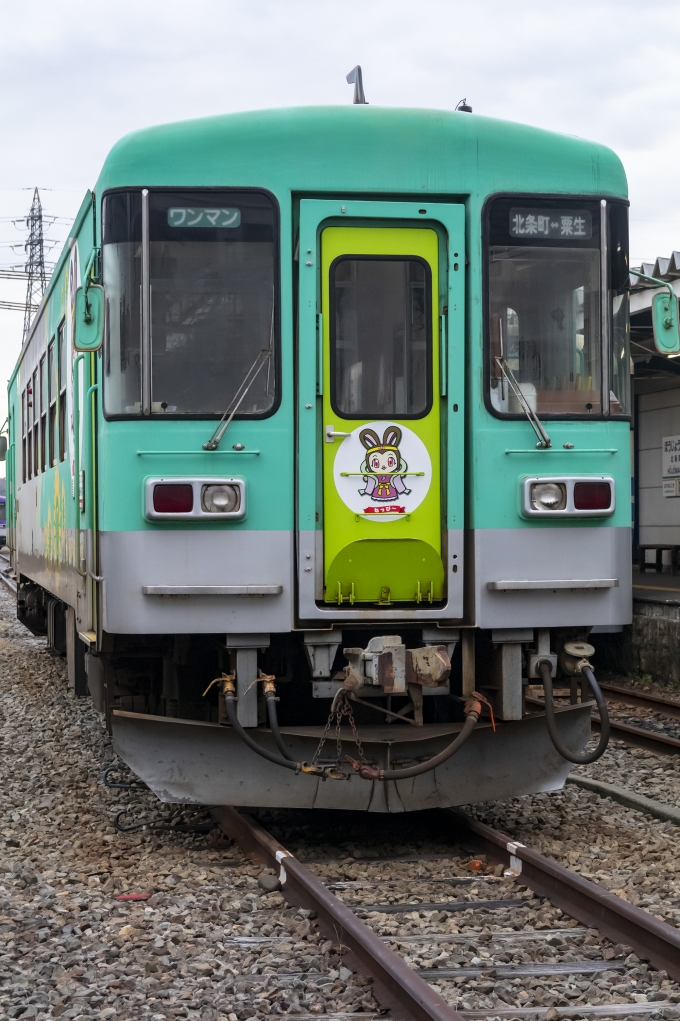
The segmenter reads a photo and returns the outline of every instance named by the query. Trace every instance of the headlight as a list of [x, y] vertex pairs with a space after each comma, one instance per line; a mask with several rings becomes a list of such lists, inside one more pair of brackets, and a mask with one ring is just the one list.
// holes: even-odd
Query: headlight
[[536, 483], [531, 486], [531, 495], [530, 499], [532, 508], [538, 511], [557, 511], [566, 509], [566, 486], [561, 483], [545, 482], [547, 483]]
[[241, 499], [239, 486], [225, 484], [223, 485], [209, 485], [203, 486], [201, 498], [203, 510], [209, 513], [223, 514], [237, 512], [240, 508]]

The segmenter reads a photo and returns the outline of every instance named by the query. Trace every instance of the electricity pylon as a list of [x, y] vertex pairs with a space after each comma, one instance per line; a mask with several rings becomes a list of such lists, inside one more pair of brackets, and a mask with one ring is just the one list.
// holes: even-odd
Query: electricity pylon
[[42, 206], [40, 200], [38, 188], [35, 187], [32, 205], [26, 221], [29, 234], [25, 246], [27, 257], [25, 268], [28, 277], [23, 334], [23, 342], [27, 340], [33, 316], [39, 305], [46, 287]]

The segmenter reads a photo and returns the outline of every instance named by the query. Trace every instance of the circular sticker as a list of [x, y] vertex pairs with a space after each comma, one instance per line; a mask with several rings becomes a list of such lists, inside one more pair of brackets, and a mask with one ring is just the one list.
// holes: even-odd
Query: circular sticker
[[431, 461], [427, 449], [421, 439], [407, 427], [381, 421], [359, 427], [343, 440], [337, 452], [334, 463], [334, 481], [339, 496], [350, 510], [370, 520], [391, 520], [414, 511], [424, 499], [430, 487], [432, 475]]

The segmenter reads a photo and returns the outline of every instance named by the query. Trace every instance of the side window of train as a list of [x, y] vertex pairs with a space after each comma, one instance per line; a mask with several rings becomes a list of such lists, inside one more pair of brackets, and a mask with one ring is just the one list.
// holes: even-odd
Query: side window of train
[[33, 396], [32, 402], [33, 408], [33, 475], [37, 476], [39, 472], [40, 440], [39, 432], [40, 426], [40, 381], [39, 370], [37, 367], [33, 374], [33, 386], [32, 384]]
[[59, 325], [57, 336], [58, 358], [58, 366], [57, 377], [59, 398], [58, 405], [59, 461], [65, 461], [67, 456], [67, 440], [66, 425], [67, 421], [66, 410], [66, 381], [68, 377], [69, 368], [67, 362], [65, 319]]
[[33, 474], [32, 467], [33, 463], [32, 446], [32, 438], [33, 434], [32, 430], [33, 414], [33, 395], [32, 380], [29, 380], [26, 390], [26, 406], [27, 410], [26, 425], [26, 476], [27, 480], [31, 479]]
[[56, 440], [57, 406], [57, 394], [58, 382], [56, 373], [57, 367], [55, 356], [55, 337], [52, 338], [48, 346], [47, 369], [48, 428], [47, 447], [47, 462], [50, 467], [57, 463]]
[[22, 436], [22, 480], [25, 484], [27, 480], [27, 466], [28, 462], [27, 443], [27, 418], [28, 408], [27, 403], [28, 397], [27, 390], [22, 391], [21, 406]]
[[[104, 352], [104, 409], [106, 416], [154, 415], [217, 418], [237, 399], [245, 380], [246, 391], [236, 417], [266, 416], [275, 410], [277, 400], [278, 322], [278, 213], [272, 198], [261, 192], [196, 191], [116, 192], [103, 197], [103, 275], [106, 298], [106, 344]], [[142, 249], [148, 249], [149, 281], [142, 281]], [[149, 310], [149, 336], [144, 336], [145, 302]], [[143, 210], [143, 203], [148, 203], [148, 217]]]
[[47, 423], [47, 399], [46, 358], [44, 354], [40, 361], [39, 373], [40, 387], [40, 473], [46, 471]]
[[[600, 295], [601, 206], [597, 201], [550, 200], [512, 197], [492, 201], [487, 212], [486, 235], [488, 294], [487, 323], [488, 399], [490, 408], [499, 415], [522, 415], [519, 392], [538, 415], [600, 415], [602, 362]], [[618, 270], [627, 260], [627, 210], [621, 203], [609, 202], [608, 206], [609, 300], [611, 383], [610, 414], [629, 414], [629, 384], [627, 277]]]

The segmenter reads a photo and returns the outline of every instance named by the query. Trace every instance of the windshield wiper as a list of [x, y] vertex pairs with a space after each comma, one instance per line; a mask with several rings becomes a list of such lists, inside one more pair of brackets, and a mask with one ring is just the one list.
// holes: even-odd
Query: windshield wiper
[[546, 449], [552, 446], [551, 441], [535, 411], [531, 407], [525, 395], [504, 358], [496, 357], [495, 360], [503, 376], [512, 390], [527, 418], [536, 436], [538, 441], [536, 445], [538, 449]]
[[210, 438], [203, 446], [203, 450], [217, 450], [222, 439], [238, 410], [264, 365], [269, 362], [273, 354], [274, 324], [274, 306], [272, 302], [272, 312], [270, 334], [270, 344], [268, 348], [260, 350], [245, 376], [242, 382], [217, 425]]

